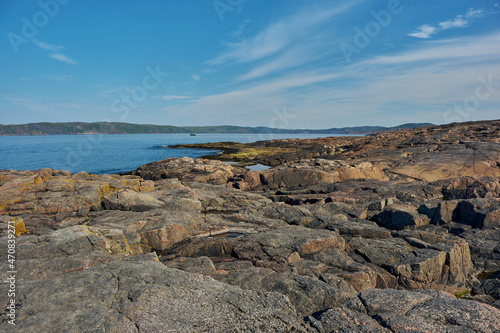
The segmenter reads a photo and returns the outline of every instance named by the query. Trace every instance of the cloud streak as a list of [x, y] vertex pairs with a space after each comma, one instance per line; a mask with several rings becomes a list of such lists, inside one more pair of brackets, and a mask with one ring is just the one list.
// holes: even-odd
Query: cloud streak
[[71, 58], [63, 54], [59, 53], [53, 53], [49, 55], [51, 56], [50, 57], [61, 62], [62, 62], [73, 65], [77, 64], [78, 62]]
[[230, 43], [226, 44], [227, 50], [216, 58], [206, 62], [213, 65], [219, 65], [227, 62], [242, 63], [253, 62], [267, 58], [281, 52], [298, 40], [304, 40], [310, 37], [312, 31], [325, 22], [333, 17], [342, 13], [353, 6], [358, 1], [352, 1], [351, 3], [331, 8], [323, 8], [315, 10], [304, 11], [269, 25], [259, 33], [253, 37], [244, 40], [238, 43]]
[[182, 95], [165, 95], [163, 96], [155, 96], [154, 99], [160, 99], [166, 101], [177, 100], [181, 100], [190, 99], [194, 97]]
[[467, 27], [469, 23], [469, 19], [482, 16], [484, 14], [482, 10], [478, 9], [470, 8], [465, 15], [457, 15], [454, 19], [448, 20], [438, 23], [438, 28], [427, 24], [418, 27], [417, 31], [413, 32], [407, 35], [409, 36], [422, 39], [427, 39], [440, 32], [446, 30], [457, 28], [463, 28]]
[[407, 52], [392, 56], [379, 56], [369, 61], [373, 64], [399, 64], [416, 62], [421, 61], [434, 61], [446, 59], [468, 59], [471, 61], [483, 60], [485, 58], [492, 60], [500, 53], [500, 30], [492, 34], [480, 37], [466, 37], [439, 41], [439, 43], [433, 42], [429, 45], [411, 52]]
[[41, 113], [49, 112], [53, 112], [54, 108], [49, 106], [48, 107], [46, 103], [39, 102], [28, 98], [22, 98], [20, 97], [3, 94], [1, 94], [1, 98], [6, 101], [15, 105], [18, 105], [24, 107], [29, 110]]
[[[291, 128], [318, 128], [318, 124], [324, 124], [323, 128], [353, 125], [348, 123], [342, 123], [346, 116], [363, 118], [365, 124], [395, 125], [406, 122], [427, 122], [442, 123], [445, 110], [460, 102], [474, 90], [478, 83], [478, 76], [486, 77], [491, 73], [500, 73], [500, 65], [497, 58], [500, 51], [500, 30], [489, 35], [480, 37], [474, 36], [431, 42], [413, 51], [394, 53], [390, 56], [376, 57], [346, 66], [342, 65], [319, 68], [314, 71], [298, 71], [294, 74], [246, 85], [221, 94], [215, 94], [191, 100], [189, 104], [168, 106], [163, 109], [169, 115], [165, 119], [178, 124], [191, 124], [194, 119], [200, 124], [211, 124], [225, 116], [229, 119], [238, 119], [239, 124], [245, 124], [253, 126], [268, 126], [272, 117], [271, 110], [286, 105], [291, 113], [297, 115]], [[487, 101], [482, 102], [480, 112], [486, 118], [495, 114], [494, 108], [500, 101], [500, 88]], [[494, 75], [493, 80], [500, 83], [500, 77]], [[319, 119], [325, 119], [325, 114], [329, 120], [320, 122]], [[382, 118], [387, 123], [381, 124]]]
[[408, 36], [424, 39], [430, 38], [433, 35], [438, 32], [438, 28], [428, 25], [423, 25], [419, 27], [418, 30], [412, 33], [408, 34]]
[[75, 79], [73, 75], [61, 74], [52, 74], [54, 75], [49, 75], [44, 78], [46, 79], [56, 81], [74, 81]]
[[44, 49], [49, 51], [49, 56], [54, 59], [61, 62], [68, 64], [73, 65], [77, 64], [78, 62], [70, 57], [60, 52], [60, 51], [64, 49], [64, 47], [47, 43], [34, 39], [33, 38], [33, 43], [39, 47], [39, 48]]

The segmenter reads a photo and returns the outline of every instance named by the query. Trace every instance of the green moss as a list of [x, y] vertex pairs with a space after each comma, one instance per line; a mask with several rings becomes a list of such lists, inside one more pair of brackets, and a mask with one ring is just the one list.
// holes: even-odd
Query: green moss
[[271, 155], [279, 153], [290, 153], [294, 151], [295, 151], [295, 149], [291, 149], [272, 147], [267, 147], [263, 148], [244, 148], [239, 151], [236, 153], [229, 154], [230, 157], [237, 158], [248, 158], [252, 157], [259, 156]]
[[466, 291], [455, 293], [454, 296], [459, 299], [469, 299], [470, 297], [471, 290], [466, 290]]

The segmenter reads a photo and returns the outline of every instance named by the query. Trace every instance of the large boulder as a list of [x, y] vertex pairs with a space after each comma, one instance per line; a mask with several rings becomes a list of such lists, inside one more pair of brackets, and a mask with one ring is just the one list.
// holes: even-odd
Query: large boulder
[[496, 199], [470, 199], [461, 201], [458, 207], [458, 213], [457, 220], [467, 223], [475, 227], [482, 228], [496, 228], [500, 226], [500, 200]]
[[410, 231], [400, 234], [398, 238], [369, 239], [353, 238], [348, 245], [367, 262], [382, 267], [398, 279], [398, 285], [406, 289], [414, 290], [428, 288], [453, 291], [463, 290], [473, 269], [469, 247], [464, 240], [457, 238], [443, 239], [428, 237], [425, 232]]
[[269, 269], [249, 266], [235, 271], [231, 271], [220, 274], [213, 274], [214, 278], [229, 284], [238, 286], [244, 289], [251, 290], [257, 290], [276, 291], [287, 296], [290, 300], [300, 315], [309, 315], [327, 308], [340, 306], [356, 294], [341, 290], [317, 279], [305, 276], [296, 276], [279, 274]]
[[378, 225], [389, 229], [400, 230], [408, 228], [416, 228], [421, 227], [430, 223], [429, 217], [423, 214], [419, 214], [415, 207], [395, 204], [387, 207], [380, 213], [374, 217], [374, 219]]
[[239, 173], [244, 172], [242, 168], [236, 168], [224, 162], [215, 160], [199, 159], [193, 159], [185, 156], [181, 158], [171, 158], [151, 163], [144, 165], [133, 171], [126, 173], [132, 175], [137, 175], [145, 179], [152, 180], [157, 180], [169, 178], [177, 178], [183, 181], [187, 181], [216, 184], [225, 184], [229, 178]]
[[369, 316], [376, 318], [385, 327], [395, 332], [498, 332], [500, 328], [500, 310], [487, 305], [471, 301], [457, 299], [451, 294], [430, 290], [415, 292], [388, 289], [384, 290], [374, 289], [360, 293], [359, 297]]
[[364, 179], [371, 179], [388, 180], [383, 171], [368, 162], [358, 163], [350, 163], [343, 161], [333, 161], [321, 159], [312, 159], [310, 160], [303, 160], [296, 162], [287, 163], [274, 168], [262, 171], [254, 171], [246, 173], [243, 177], [234, 183], [234, 186], [241, 189], [255, 189], [259, 188], [280, 189], [302, 187], [321, 184], [327, 184], [349, 180]]
[[500, 193], [500, 183], [498, 178], [490, 177], [484, 177], [473, 175], [475, 176], [460, 177], [437, 181], [434, 183], [442, 188], [443, 196], [447, 199], [462, 199], [485, 198], [491, 198], [498, 197]]
[[[216, 281], [211, 278], [189, 273], [166, 267], [150, 256], [129, 261], [119, 261], [68, 274], [42, 282], [18, 282], [17, 289], [23, 305], [16, 310], [16, 332], [30, 332], [34, 331], [51, 332], [80, 331], [133, 332], [276, 332], [289, 331], [300, 326], [300, 321], [295, 312], [294, 308], [287, 297], [278, 293], [246, 290]], [[1, 294], [7, 294], [8, 285], [4, 283], [0, 285]]]

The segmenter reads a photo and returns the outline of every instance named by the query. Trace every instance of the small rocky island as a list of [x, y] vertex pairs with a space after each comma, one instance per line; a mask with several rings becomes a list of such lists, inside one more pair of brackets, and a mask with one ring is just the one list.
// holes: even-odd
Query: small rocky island
[[[208, 159], [173, 158], [148, 164], [122, 175], [98, 175], [47, 169], [32, 171], [0, 171], [0, 264], [2, 275], [11, 270], [7, 255], [9, 227], [16, 230], [15, 270], [15, 327], [9, 324], [8, 295], [11, 284], [2, 278], [0, 285], [0, 330], [4, 332], [444, 332], [500, 332], [500, 121], [484, 121], [383, 132], [360, 137], [340, 137], [263, 141], [250, 144], [226, 143], [190, 146], [220, 150], [224, 153]], [[250, 172], [244, 166], [261, 163], [272, 168]]]

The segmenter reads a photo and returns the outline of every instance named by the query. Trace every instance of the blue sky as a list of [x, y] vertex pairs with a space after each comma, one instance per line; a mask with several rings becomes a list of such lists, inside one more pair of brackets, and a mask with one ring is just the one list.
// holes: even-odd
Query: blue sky
[[409, 122], [430, 122], [438, 124], [460, 121], [498, 119], [500, 112], [500, 5], [498, 0], [451, 1], [419, 0], [351, 0], [347, 1], [283, 0], [268, 1], [260, 0], [139, 1], [53, 0], [29, 1], [3, 0], [0, 5], [0, 124], [11, 124], [47, 121], [116, 121], [184, 126], [193, 125], [219, 125], [264, 126], [283, 128], [325, 128], [364, 125], [396, 125]]

